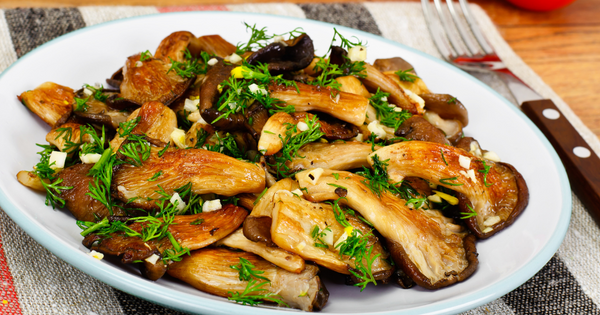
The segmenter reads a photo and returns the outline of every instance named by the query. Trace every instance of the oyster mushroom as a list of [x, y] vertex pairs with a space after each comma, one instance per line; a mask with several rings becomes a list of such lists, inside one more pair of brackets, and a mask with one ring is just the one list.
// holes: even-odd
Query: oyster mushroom
[[478, 264], [474, 236], [456, 232], [453, 224], [449, 225], [435, 218], [423, 211], [410, 209], [406, 205], [406, 201], [384, 191], [378, 195], [371, 191], [365, 182], [365, 178], [345, 171], [335, 171], [319, 169], [297, 172], [296, 177], [306, 199], [315, 202], [339, 199], [335, 186], [344, 186], [347, 191], [345, 198], [340, 201], [359, 213], [372, 224], [375, 228], [386, 240], [386, 244], [396, 265], [417, 284], [428, 289], [437, 289], [466, 279], [474, 272]]
[[272, 241], [271, 235], [272, 217], [272, 213], [274, 205], [273, 198], [276, 192], [282, 190], [293, 191], [299, 188], [299, 187], [296, 181], [289, 178], [285, 178], [277, 182], [272, 186], [263, 194], [256, 201], [251, 213], [246, 219], [244, 223], [243, 230], [244, 236], [248, 239], [254, 242], [261, 242], [266, 244], [269, 246], [276, 246]]
[[480, 238], [487, 238], [510, 225], [526, 207], [529, 198], [527, 186], [522, 176], [512, 165], [505, 163], [499, 163], [479, 158], [468, 153], [461, 149], [436, 143], [417, 141], [408, 141], [394, 144], [378, 150], [368, 157], [371, 164], [375, 155], [381, 160], [389, 160], [388, 171], [391, 182], [397, 182], [408, 176], [419, 177], [463, 194], [461, 211], [465, 214], [467, 227]]
[[219, 35], [206, 35], [198, 38], [198, 48], [200, 51], [204, 51], [210, 54], [218, 57], [223, 58], [232, 54], [236, 51], [236, 46], [230, 43], [224, 39]]
[[317, 275], [319, 270], [317, 266], [307, 265], [304, 271], [299, 274], [289, 272], [275, 266], [269, 262], [251, 253], [233, 251], [222, 248], [206, 248], [194, 252], [189, 256], [185, 256], [181, 261], [171, 264], [168, 271], [169, 275], [186, 282], [199, 290], [223, 297], [231, 297], [233, 292], [243, 293], [247, 287], [248, 281], [241, 280], [238, 271], [230, 267], [239, 264], [242, 257], [253, 265], [255, 270], [264, 271], [261, 275], [270, 280], [270, 285], [261, 287], [263, 294], [268, 292], [274, 294], [290, 307], [296, 308], [306, 311], [317, 311], [323, 308], [328, 298], [329, 294]]
[[173, 61], [183, 62], [187, 59], [184, 56], [186, 49], [194, 56], [199, 55], [201, 47], [198, 39], [189, 31], [179, 31], [170, 34], [161, 41], [153, 57], [161, 59], [166, 63], [170, 63]]
[[285, 42], [276, 42], [268, 45], [255, 52], [247, 58], [247, 62], [252, 65], [258, 64], [259, 63], [268, 64], [269, 71], [276, 74], [284, 72], [298, 71], [307, 67], [313, 59], [314, 55], [314, 47], [311, 39], [307, 34], [303, 34]]
[[[122, 73], [123, 79], [120, 85], [120, 92], [119, 96], [126, 102], [140, 106], [146, 102], [157, 101], [162, 103], [168, 106], [183, 94], [194, 80], [194, 78], [184, 78], [180, 76], [174, 71], [170, 71], [171, 65], [160, 59], [154, 58], [140, 62], [141, 55], [137, 54], [127, 58], [125, 65], [122, 69]], [[110, 103], [109, 106], [116, 106]]]
[[[347, 233], [344, 227], [336, 219], [332, 206], [324, 203], [313, 203], [305, 200], [300, 196], [295, 196], [290, 192], [283, 190], [275, 193], [273, 199], [275, 205], [273, 209], [273, 221], [271, 229], [271, 235], [274, 243], [284, 249], [292, 252], [307, 260], [313, 261], [322, 266], [342, 274], [351, 275], [350, 270], [357, 270], [357, 263], [354, 258], [340, 255], [339, 249], [335, 246], [344, 241], [343, 236]], [[370, 267], [375, 280], [383, 280], [390, 277], [394, 269], [385, 259], [390, 255], [384, 251], [380, 241], [372, 233], [372, 228], [355, 216], [345, 215], [346, 219], [354, 229], [358, 229], [363, 235], [369, 235], [367, 249], [372, 247], [370, 257], [374, 258]], [[316, 227], [321, 233], [327, 229], [330, 233], [325, 232], [326, 236], [319, 238], [322, 242], [315, 245], [318, 241], [312, 235]]]
[[421, 116], [416, 115], [409, 118], [401, 124], [399, 128], [395, 131], [395, 135], [398, 136], [403, 137], [409, 140], [426, 141], [449, 145], [451, 144], [442, 131], [441, 131]]
[[367, 156], [375, 149], [379, 148], [379, 146], [374, 147], [369, 143], [355, 141], [341, 142], [337, 141], [332, 143], [324, 143], [316, 142], [307, 144], [301, 147], [298, 151], [298, 155], [285, 164], [293, 171], [314, 168], [320, 168], [336, 170], [347, 170], [370, 166], [368, 165]]
[[[151, 148], [151, 153], [148, 159], [143, 162], [141, 166], [135, 166], [128, 164], [121, 164], [114, 171], [111, 189], [117, 197], [132, 206], [150, 210], [157, 207], [153, 199], [159, 199], [161, 195], [157, 192], [159, 184], [167, 194], [173, 194], [176, 189], [191, 182], [191, 191], [197, 194], [215, 193], [220, 195], [231, 196], [241, 193], [261, 193], [265, 186], [265, 172], [259, 165], [239, 160], [219, 153], [201, 149], [177, 149], [169, 148], [159, 157], [159, 148]], [[147, 181], [150, 177], [160, 171], [161, 175], [154, 181]]]
[[51, 82], [45, 82], [34, 89], [24, 92], [18, 96], [19, 101], [39, 117], [45, 122], [52, 127], [64, 123], [71, 114], [74, 101], [74, 91], [70, 88]]
[[299, 273], [303, 271], [305, 267], [304, 259], [296, 254], [289, 252], [278, 247], [268, 246], [262, 242], [254, 242], [247, 239], [244, 235], [242, 229], [239, 229], [226, 237], [218, 241], [215, 245], [227, 246], [231, 248], [236, 248], [251, 253], [255, 254], [283, 269], [295, 273]]
[[413, 93], [402, 88], [392, 79], [378, 70], [373, 66], [365, 62], [365, 68], [364, 73], [366, 76], [360, 80], [371, 92], [375, 93], [377, 89], [390, 94], [388, 98], [389, 102], [413, 114], [419, 114], [423, 112], [423, 106], [419, 97]]
[[[205, 247], [228, 235], [240, 226], [247, 214], [243, 208], [228, 204], [219, 210], [191, 215], [176, 215], [167, 229], [182, 248], [193, 250]], [[167, 265], [160, 259], [154, 262], [146, 261], [150, 256], [157, 255], [159, 259], [167, 249], [172, 249], [173, 245], [168, 237], [156, 238], [145, 241], [140, 236], [129, 236], [123, 232], [110, 233], [110, 237], [94, 234], [88, 234], [83, 241], [83, 246], [110, 255], [122, 256], [122, 263], [132, 263], [138, 260], [144, 261], [145, 268], [154, 271], [146, 274], [150, 280], [156, 280], [165, 274]], [[132, 230], [140, 233], [147, 223], [141, 222], [136, 222], [127, 226]], [[162, 221], [162, 217], [156, 220]]]
[[369, 100], [363, 96], [344, 92], [335, 92], [329, 89], [305, 84], [297, 82], [298, 92], [294, 86], [274, 85], [269, 86], [270, 97], [279, 99], [289, 105], [293, 105], [297, 112], [314, 110], [315, 111], [323, 112], [341, 120], [359, 126], [365, 121], [366, 111], [369, 104]]

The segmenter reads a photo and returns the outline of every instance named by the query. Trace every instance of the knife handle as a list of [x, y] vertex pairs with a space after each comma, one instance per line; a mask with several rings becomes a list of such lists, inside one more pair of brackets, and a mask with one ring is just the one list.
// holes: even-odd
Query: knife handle
[[551, 100], [545, 99], [546, 100], [530, 101], [524, 102], [521, 107], [523, 111], [534, 123], [548, 139], [560, 157], [566, 169], [572, 189], [574, 191], [595, 220], [598, 225], [600, 225], [600, 159], [581, 136], [559, 110]]

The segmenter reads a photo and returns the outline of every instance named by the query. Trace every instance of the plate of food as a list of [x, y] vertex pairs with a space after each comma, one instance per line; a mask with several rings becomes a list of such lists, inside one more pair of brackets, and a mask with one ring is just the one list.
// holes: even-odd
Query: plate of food
[[0, 206], [15, 222], [44, 247], [82, 271], [118, 289], [168, 307], [194, 313], [283, 314], [295, 309], [333, 313], [421, 314], [454, 313], [471, 309], [504, 295], [532, 277], [555, 253], [566, 234], [571, 212], [570, 188], [563, 166], [547, 140], [517, 108], [475, 78], [431, 56], [371, 34], [322, 22], [256, 14], [220, 12], [188, 12], [137, 17], [85, 28], [50, 41], [21, 58], [0, 76], [0, 95], [8, 114], [1, 117], [4, 134], [0, 185]]

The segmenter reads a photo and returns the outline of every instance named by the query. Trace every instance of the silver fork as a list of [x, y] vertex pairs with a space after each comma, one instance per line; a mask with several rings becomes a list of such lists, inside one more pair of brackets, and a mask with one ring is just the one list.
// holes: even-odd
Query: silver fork
[[599, 226], [600, 224], [600, 159], [550, 99], [544, 99], [508, 69], [485, 38], [474, 19], [466, 0], [458, 0], [460, 7], [460, 13], [452, 0], [445, 0], [447, 6], [443, 7], [441, 0], [433, 0], [433, 9], [429, 0], [421, 0], [424, 17], [427, 23], [433, 40], [443, 58], [458, 67], [466, 70], [494, 72], [505, 82], [524, 112], [549, 140], [560, 157], [567, 171], [572, 188], [590, 212]]

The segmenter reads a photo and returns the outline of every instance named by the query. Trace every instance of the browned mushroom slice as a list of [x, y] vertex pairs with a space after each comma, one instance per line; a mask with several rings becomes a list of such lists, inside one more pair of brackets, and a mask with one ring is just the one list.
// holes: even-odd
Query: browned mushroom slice
[[314, 57], [314, 49], [313, 42], [307, 34], [303, 34], [295, 38], [289, 40], [284, 43], [278, 42], [270, 44], [262, 48], [255, 52], [247, 58], [247, 62], [252, 65], [260, 63], [268, 64], [269, 71], [276, 74], [288, 71], [296, 71], [305, 68], [310, 64]]
[[415, 97], [417, 95], [411, 96], [392, 79], [369, 64], [365, 62], [365, 68], [364, 72], [366, 76], [361, 80], [369, 90], [374, 93], [378, 88], [382, 91], [391, 94], [388, 98], [389, 102], [413, 114], [418, 114], [423, 112], [423, 106], [419, 103]]
[[[165, 143], [169, 143], [171, 139], [170, 136], [173, 131], [177, 126], [177, 118], [175, 113], [168, 107], [158, 102], [148, 102], [138, 109], [135, 110], [127, 119], [128, 123], [134, 120], [138, 120], [134, 127], [130, 130], [130, 134], [144, 134], [149, 138], [159, 140]], [[116, 151], [127, 136], [121, 136], [119, 135], [125, 131], [120, 129], [119, 128], [118, 133], [110, 143], [111, 148]]]
[[265, 155], [272, 155], [277, 153], [283, 146], [280, 136], [285, 139], [286, 132], [288, 131], [293, 132], [292, 136], [301, 132], [296, 128], [296, 134], [293, 134], [294, 129], [289, 129], [289, 126], [299, 123], [289, 114], [284, 112], [278, 112], [271, 116], [267, 121], [262, 129], [257, 149]]
[[295, 106], [295, 111], [308, 111], [312, 110], [326, 113], [334, 117], [358, 126], [362, 125], [365, 120], [365, 116], [369, 100], [363, 96], [344, 92], [338, 92], [327, 89], [301, 83], [297, 83], [300, 94], [294, 86], [272, 85], [269, 86], [270, 96], [281, 100], [289, 105]]
[[[219, 89], [219, 85], [224, 81], [231, 77], [231, 70], [236, 67], [233, 65], [225, 65], [221, 59], [213, 67], [209, 69], [207, 73], [203, 83], [200, 89], [200, 97], [199, 110], [201, 114], [207, 109], [212, 108], [213, 106], [218, 100], [220, 94]], [[213, 120], [204, 118], [209, 124]]]
[[[247, 214], [243, 208], [228, 204], [219, 210], [191, 215], [177, 215], [167, 229], [182, 248], [193, 250], [205, 247], [228, 235], [240, 226]], [[96, 250], [105, 254], [122, 256], [122, 263], [132, 263], [138, 260], [144, 261], [145, 267], [155, 272], [146, 274], [150, 280], [156, 280], [162, 276], [166, 270], [166, 265], [160, 260], [145, 260], [156, 254], [160, 259], [165, 250], [174, 248], [172, 242], [166, 237], [144, 241], [140, 236], [128, 236], [123, 232], [111, 233], [109, 237], [93, 234], [87, 235], [83, 241], [83, 245], [90, 249]], [[136, 222], [127, 226], [139, 234], [148, 222]], [[162, 218], [157, 219], [162, 222]]]
[[319, 267], [307, 265], [304, 271], [299, 274], [288, 272], [253, 254], [244, 252], [237, 252], [221, 248], [207, 248], [193, 252], [190, 256], [185, 256], [182, 261], [173, 263], [169, 268], [168, 274], [183, 281], [204, 292], [224, 297], [231, 297], [233, 293], [243, 293], [248, 285], [248, 281], [241, 281], [238, 271], [232, 268], [240, 263], [240, 258], [246, 259], [254, 266], [253, 270], [263, 271], [262, 276], [270, 280], [270, 285], [262, 286], [261, 294], [270, 293], [278, 295], [277, 297], [291, 307], [301, 309], [305, 311], [317, 311], [323, 309], [329, 294], [317, 275]]
[[72, 111], [72, 105], [74, 102], [74, 92], [71, 88], [59, 85], [52, 82], [45, 82], [33, 90], [27, 91], [18, 96], [18, 99], [30, 110], [38, 116], [45, 122], [52, 127], [56, 126], [57, 124], [64, 123]]
[[428, 111], [434, 112], [439, 115], [442, 119], [449, 120], [457, 120], [461, 122], [464, 128], [469, 124], [467, 108], [458, 100], [450, 95], [446, 94], [437, 94], [427, 93], [418, 95], [425, 101], [425, 109]]
[[376, 59], [372, 65], [378, 70], [382, 72], [392, 71], [396, 71], [403, 70], [401, 71], [410, 70], [415, 68], [407, 61], [400, 57], [392, 57], [394, 58]]
[[370, 99], [371, 95], [361, 81], [357, 78], [353, 76], [342, 76], [344, 77], [339, 77], [334, 80], [341, 84], [340, 91], [360, 95]]
[[116, 130], [119, 126], [120, 123], [125, 122], [131, 113], [131, 111], [124, 109], [115, 109], [100, 101], [92, 97], [90, 97], [86, 103], [88, 105], [86, 111], [74, 111], [73, 113], [80, 119], [88, 123], [104, 126], [110, 130]]
[[442, 131], [441, 131], [421, 116], [414, 115], [403, 122], [400, 126], [396, 131], [395, 134], [397, 136], [403, 137], [409, 140], [425, 141], [434, 142], [447, 145], [451, 144]]
[[348, 142], [318, 143], [318, 142], [306, 144], [298, 150], [298, 155], [285, 164], [293, 171], [305, 169], [316, 168], [320, 168], [336, 170], [349, 170], [369, 166], [367, 156], [375, 149], [379, 148], [379, 146], [374, 147], [369, 143], [354, 141]]
[[154, 55], [154, 58], [158, 58], [167, 63], [174, 61], [182, 62], [186, 60], [184, 56], [185, 51], [189, 48], [190, 53], [193, 55], [199, 54], [199, 45], [198, 40], [191, 32], [185, 31], [179, 31], [170, 34], [161, 41]]
[[[139, 167], [128, 164], [120, 165], [115, 169], [111, 188], [118, 198], [125, 202], [129, 201], [129, 205], [146, 209], [156, 209], [155, 199], [160, 199], [159, 186], [167, 193], [172, 195], [177, 189], [191, 182], [191, 191], [197, 194], [215, 193], [220, 195], [231, 196], [241, 193], [261, 193], [265, 186], [265, 172], [259, 165], [239, 160], [220, 153], [199, 149], [188, 149], [184, 150], [169, 148], [159, 157], [159, 149], [153, 148], [149, 158]], [[147, 181], [151, 177], [158, 172], [162, 174], [154, 181]]]
[[[325, 134], [322, 136], [328, 140], [348, 140], [354, 137], [356, 137], [359, 132], [359, 128], [358, 127], [348, 123], [332, 117], [326, 114], [321, 114], [318, 118], [320, 125], [320, 130]], [[298, 122], [303, 122], [308, 116], [308, 119], [313, 119], [314, 115], [310, 113], [302, 112], [295, 112], [290, 115]]]
[[46, 141], [52, 145], [56, 146], [59, 151], [67, 152], [71, 154], [74, 153], [82, 142], [86, 142], [88, 143], [92, 141], [91, 135], [86, 134], [82, 137], [81, 133], [81, 129], [82, 125], [75, 123], [66, 123], [52, 129], [46, 136]]
[[232, 54], [236, 51], [236, 47], [232, 44], [225, 40], [219, 35], [206, 35], [198, 38], [198, 48], [200, 51], [204, 51], [210, 54], [223, 58]]
[[378, 155], [380, 160], [389, 160], [388, 173], [391, 181], [396, 182], [407, 176], [419, 177], [461, 193], [465, 195], [462, 212], [468, 217], [467, 224], [471, 230], [480, 238], [487, 238], [510, 225], [528, 204], [528, 188], [521, 174], [512, 166], [506, 163], [497, 163], [489, 160], [481, 159], [457, 148], [430, 142], [411, 141], [394, 144], [378, 150], [370, 155], [370, 163], [374, 155]]
[[[39, 192], [44, 192], [46, 191], [43, 184], [42, 184], [41, 180], [37, 175], [36, 173], [29, 171], [22, 170], [24, 171], [19, 171], [16, 176], [18, 181], [23, 185]], [[44, 181], [48, 184], [51, 182], [47, 179]]]
[[238, 249], [255, 254], [259, 256], [281, 268], [294, 273], [299, 273], [303, 271], [305, 267], [305, 262], [301, 257], [278, 247], [271, 247], [261, 242], [254, 242], [247, 239], [244, 235], [242, 229], [238, 229], [233, 233], [222, 239], [217, 242], [216, 245], [222, 245]]
[[94, 178], [88, 175], [89, 171], [93, 166], [93, 164], [77, 164], [63, 170], [58, 173], [58, 178], [63, 180], [61, 185], [68, 187], [73, 187], [72, 189], [62, 190], [59, 196], [65, 200], [65, 206], [73, 215], [77, 220], [94, 222], [99, 218], [103, 218], [112, 215], [124, 215], [125, 213], [120, 207], [113, 207], [112, 212], [99, 201], [93, 198], [89, 195], [90, 191], [89, 189], [90, 183], [94, 183]]
[[187, 147], [196, 148], [201, 148], [207, 145], [216, 145], [217, 140], [212, 137], [216, 132], [212, 126], [201, 121], [199, 121], [194, 123], [186, 133], [185, 143]]
[[272, 224], [272, 213], [274, 205], [273, 200], [274, 194], [278, 191], [282, 190], [293, 191], [299, 188], [299, 187], [296, 181], [288, 178], [286, 178], [279, 181], [272, 186], [263, 194], [256, 201], [251, 213], [245, 220], [243, 230], [245, 237], [254, 242], [261, 242], [271, 246], [275, 246], [272, 241], [270, 232]]
[[155, 58], [141, 62], [139, 53], [128, 58], [122, 70], [123, 80], [120, 86], [120, 96], [125, 100], [140, 106], [146, 102], [155, 101], [163, 103], [167, 106], [183, 94], [192, 82], [193, 78], [187, 79], [180, 76], [174, 71], [169, 71], [171, 65], [160, 59]]
[[471, 235], [465, 237], [465, 233], [456, 232], [456, 224], [447, 224], [423, 211], [412, 210], [406, 206], [406, 201], [384, 191], [379, 196], [371, 191], [365, 182], [365, 178], [348, 172], [316, 169], [301, 172], [295, 175], [299, 184], [303, 189], [305, 197], [310, 201], [319, 202], [326, 200], [335, 200], [340, 197], [336, 192], [336, 186], [344, 186], [347, 192], [344, 201], [348, 206], [358, 212], [373, 225], [378, 232], [386, 239], [387, 246], [397, 266], [420, 286], [430, 289], [437, 289], [465, 279], [474, 272], [478, 264], [474, 244], [475, 237]]
[[[322, 266], [342, 274], [351, 275], [350, 269], [361, 274], [357, 269], [355, 257], [341, 256], [338, 247], [348, 236], [344, 226], [337, 222], [332, 205], [321, 203], [311, 203], [287, 191], [277, 191], [274, 196], [273, 221], [271, 231], [273, 242], [282, 248], [298, 255], [307, 260], [311, 260]], [[383, 248], [377, 237], [372, 234], [372, 228], [358, 218], [351, 216], [345, 216], [353, 228], [357, 229], [364, 235], [369, 235], [367, 248], [373, 248], [370, 257], [373, 261], [370, 267], [375, 280], [383, 280], [390, 277], [394, 268], [384, 260], [390, 256]], [[314, 238], [312, 233], [316, 228], [319, 233], [324, 233], [324, 237]]]

